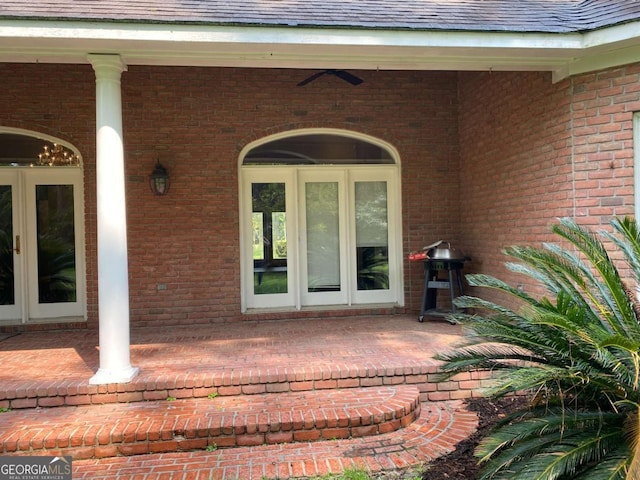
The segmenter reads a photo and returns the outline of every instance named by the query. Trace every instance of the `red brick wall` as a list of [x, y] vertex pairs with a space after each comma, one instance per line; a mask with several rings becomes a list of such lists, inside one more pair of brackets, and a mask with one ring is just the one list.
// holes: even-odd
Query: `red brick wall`
[[[456, 74], [449, 73], [355, 72], [366, 81], [356, 88], [328, 75], [302, 88], [295, 85], [310, 72], [285, 70], [154, 68], [132, 67], [123, 77], [123, 103], [128, 182], [130, 270], [133, 320], [137, 323], [181, 322], [188, 323], [239, 318], [240, 296], [238, 200], [238, 156], [242, 147], [254, 140], [277, 132], [308, 127], [328, 127], [350, 129], [380, 138], [394, 145], [401, 155], [402, 167], [405, 252], [421, 247], [427, 239], [453, 236], [457, 230], [457, 147]], [[146, 179], [157, 157], [169, 169], [172, 181], [170, 194], [162, 199], [151, 196]], [[418, 268], [407, 268], [408, 301], [413, 309], [418, 308], [422, 273]], [[167, 284], [167, 290], [157, 291], [158, 283]], [[442, 208], [433, 207], [442, 201]]]
[[633, 112], [640, 110], [640, 64], [584, 75], [574, 79], [571, 84], [573, 92], [573, 131], [576, 209], [575, 214], [581, 223], [596, 226], [608, 224], [613, 216], [634, 215], [633, 155]]
[[[125, 155], [127, 187], [131, 308], [133, 325], [185, 324], [240, 319], [240, 295], [237, 155], [248, 142], [277, 132], [306, 127], [343, 128], [371, 135], [393, 144], [401, 155], [402, 169], [404, 255], [438, 239], [449, 240], [474, 259], [465, 270], [505, 276], [501, 248], [510, 244], [539, 243], [550, 238], [548, 229], [556, 217], [574, 215], [584, 223], [606, 224], [611, 216], [633, 213], [631, 122], [633, 110], [640, 107], [638, 66], [579, 76], [553, 85], [547, 73], [355, 72], [366, 81], [357, 88], [328, 75], [304, 87], [294, 86], [311, 72], [288, 70], [213, 68], [131, 67], [122, 76]], [[1, 64], [3, 87], [0, 91], [0, 126], [30, 129], [59, 137], [79, 147], [85, 162], [85, 184], [88, 304], [90, 326], [97, 325], [95, 209], [95, 136], [94, 75], [90, 66]], [[416, 312], [420, 307], [423, 265], [405, 261], [406, 310]], [[169, 169], [172, 185], [168, 196], [155, 198], [149, 190], [147, 178], [158, 158]], [[256, 318], [277, 318], [280, 313]], [[363, 315], [380, 312], [363, 309]], [[168, 287], [157, 291], [158, 283]], [[515, 283], [522, 279], [506, 277]]]
[[[277, 132], [306, 127], [344, 128], [381, 138], [397, 147], [402, 161], [404, 254], [438, 238], [457, 240], [458, 225], [457, 192], [458, 149], [456, 73], [431, 72], [355, 72], [366, 81], [357, 88], [328, 75], [304, 87], [294, 86], [311, 72], [286, 70], [211, 68], [157, 68], [132, 66], [122, 77], [124, 134], [129, 235], [130, 302], [133, 325], [185, 324], [242, 318], [240, 308], [238, 197], [238, 154], [249, 141]], [[0, 89], [0, 125], [42, 131], [73, 143], [83, 153], [85, 168], [89, 306], [89, 325], [97, 324], [97, 294], [96, 290], [94, 74], [89, 66], [29, 65], [0, 65], [3, 82], [11, 87]], [[153, 197], [146, 180], [158, 158], [169, 169], [172, 184], [169, 196]], [[406, 265], [407, 301], [411, 310], [419, 308], [422, 273], [420, 265]], [[166, 290], [157, 290], [157, 284], [166, 285]], [[278, 313], [257, 318], [279, 317]], [[363, 315], [377, 312], [363, 309]]]
[[522, 283], [527, 291], [540, 292], [539, 286], [528, 284], [523, 278], [507, 272], [503, 263], [508, 259], [500, 253], [505, 246], [530, 244], [540, 246], [542, 242], [559, 240], [549, 232], [558, 217], [575, 217], [580, 223], [601, 226], [607, 225], [613, 215], [633, 214], [632, 112], [639, 107], [638, 67], [630, 67], [579, 76], [552, 85], [550, 74], [540, 73], [461, 73], [459, 82], [461, 158], [461, 220], [465, 251], [473, 257], [472, 271], [496, 275], [514, 285]]

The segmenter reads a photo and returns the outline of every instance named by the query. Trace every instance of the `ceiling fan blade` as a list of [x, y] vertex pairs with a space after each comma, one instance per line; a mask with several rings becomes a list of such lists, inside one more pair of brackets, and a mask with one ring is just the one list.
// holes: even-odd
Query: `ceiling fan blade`
[[364, 83], [362, 79], [344, 70], [327, 69], [314, 74], [297, 84], [297, 86], [303, 86], [315, 80], [319, 77], [326, 74], [333, 75], [355, 86]]
[[306, 85], [321, 76], [329, 72], [325, 70], [314, 74], [310, 76], [304, 80], [298, 83], [297, 86], [302, 86]]
[[362, 79], [346, 71], [342, 70], [329, 70], [328, 72], [342, 79], [355, 86], [363, 83]]

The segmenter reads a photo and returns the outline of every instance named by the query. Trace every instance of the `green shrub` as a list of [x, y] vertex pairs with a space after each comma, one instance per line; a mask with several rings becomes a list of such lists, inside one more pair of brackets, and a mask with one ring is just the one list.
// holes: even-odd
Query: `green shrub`
[[[635, 220], [627, 218], [612, 221], [613, 233], [592, 233], [570, 220], [563, 220], [552, 230], [564, 240], [567, 247], [547, 243], [543, 248], [514, 247], [505, 252], [518, 261], [507, 265], [511, 270], [526, 275], [543, 284], [550, 296], [537, 299], [495, 278], [481, 274], [467, 276], [472, 286], [495, 289], [511, 296], [520, 307], [513, 308], [470, 296], [456, 299], [457, 306], [466, 309], [453, 317], [468, 327], [470, 334], [462, 348], [440, 355], [446, 377], [473, 370], [491, 370], [496, 384], [486, 393], [492, 396], [502, 396], [525, 391], [532, 395], [529, 407], [510, 416], [482, 441], [476, 452], [483, 468], [482, 479], [640, 479], [639, 383], [640, 379], [640, 308], [636, 283], [640, 278], [640, 234]], [[622, 262], [611, 257], [624, 258], [631, 274], [627, 283], [619, 272]], [[610, 257], [605, 244], [613, 250]]]

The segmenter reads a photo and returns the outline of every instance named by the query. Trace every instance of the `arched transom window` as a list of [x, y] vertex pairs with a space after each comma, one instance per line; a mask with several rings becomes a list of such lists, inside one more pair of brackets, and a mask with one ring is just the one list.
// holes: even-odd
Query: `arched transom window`
[[396, 163], [388, 150], [379, 145], [364, 140], [360, 138], [344, 136], [335, 134], [324, 134], [316, 133], [289, 136], [266, 142], [253, 148], [244, 156], [243, 165], [365, 165], [392, 164]]

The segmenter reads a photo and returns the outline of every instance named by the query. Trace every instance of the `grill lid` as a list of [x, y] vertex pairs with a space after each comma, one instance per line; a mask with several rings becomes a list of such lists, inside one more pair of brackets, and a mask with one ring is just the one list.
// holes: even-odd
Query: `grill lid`
[[461, 253], [452, 248], [450, 242], [446, 242], [441, 240], [434, 243], [423, 248], [423, 250], [427, 252], [428, 258], [436, 260], [454, 260], [463, 259], [464, 257]]

